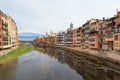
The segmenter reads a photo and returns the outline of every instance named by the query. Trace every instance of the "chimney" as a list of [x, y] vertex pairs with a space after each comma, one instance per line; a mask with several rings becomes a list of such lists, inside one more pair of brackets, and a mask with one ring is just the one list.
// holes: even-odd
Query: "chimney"
[[105, 17], [103, 17], [103, 20], [105, 20]]

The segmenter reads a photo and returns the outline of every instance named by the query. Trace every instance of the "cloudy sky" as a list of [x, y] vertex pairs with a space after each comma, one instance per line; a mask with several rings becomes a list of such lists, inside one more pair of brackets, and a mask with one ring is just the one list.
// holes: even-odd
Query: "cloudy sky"
[[120, 0], [0, 0], [0, 9], [4, 12], [12, 16], [12, 17], [15, 21], [18, 27], [19, 31], [19, 33], [22, 32], [35, 32], [39, 33], [44, 34], [47, 32], [51, 31], [51, 30], [56, 32], [60, 30], [66, 30], [71, 22], [73, 23], [75, 27], [79, 27], [80, 26], [89, 19], [92, 18], [112, 17], [115, 13], [116, 15], [116, 9], [120, 10]]

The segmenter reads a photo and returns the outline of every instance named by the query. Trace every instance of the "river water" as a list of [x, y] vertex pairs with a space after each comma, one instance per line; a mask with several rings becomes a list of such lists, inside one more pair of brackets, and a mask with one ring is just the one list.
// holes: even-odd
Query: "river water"
[[99, 64], [92, 60], [91, 61], [80, 56], [80, 55], [73, 53], [62, 50], [50, 48], [46, 48], [42, 51], [36, 51], [34, 50], [29, 53], [26, 54], [14, 59], [5, 61], [4, 63], [0, 64], [0, 80], [120, 80], [120, 75], [119, 70], [110, 69], [110, 67], [104, 66], [99, 66], [102, 64]]

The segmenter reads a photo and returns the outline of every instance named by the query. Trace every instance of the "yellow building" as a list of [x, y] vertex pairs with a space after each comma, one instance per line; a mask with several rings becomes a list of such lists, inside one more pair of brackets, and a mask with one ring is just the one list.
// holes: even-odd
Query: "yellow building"
[[81, 48], [86, 48], [85, 41], [85, 26], [82, 26], [80, 30], [80, 42], [81, 44], [80, 43]]
[[77, 41], [78, 38], [77, 33], [77, 28], [75, 29], [73, 29], [73, 44], [74, 42], [73, 46], [75, 47], [78, 46]]
[[55, 32], [51, 31], [48, 35], [49, 36], [49, 40], [50, 44], [52, 44], [56, 45], [57, 41], [57, 34]]

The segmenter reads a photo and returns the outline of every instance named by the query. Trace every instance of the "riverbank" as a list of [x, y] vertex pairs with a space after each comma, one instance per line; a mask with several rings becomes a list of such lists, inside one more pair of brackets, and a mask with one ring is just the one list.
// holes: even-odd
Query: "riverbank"
[[14, 46], [14, 47], [6, 49], [0, 50], [0, 56], [6, 55], [7, 54], [13, 50], [17, 49], [18, 47], [19, 46]]
[[0, 56], [0, 62], [5, 61], [3, 60], [14, 58], [24, 54], [33, 50], [35, 48], [33, 46], [29, 46], [20, 44], [19, 46], [18, 44], [18, 47], [16, 49], [12, 50], [7, 53], [5, 54], [7, 55]]
[[115, 51], [100, 51], [89, 49], [82, 49], [79, 47], [74, 47], [60, 46], [53, 46], [53, 47], [61, 49], [75, 53], [80, 54], [84, 54], [88, 56], [93, 56], [97, 58], [99, 58], [113, 62], [118, 63], [120, 64], [120, 53]]
[[42, 48], [38, 48], [34, 47], [34, 50], [41, 51], [45, 50]]

